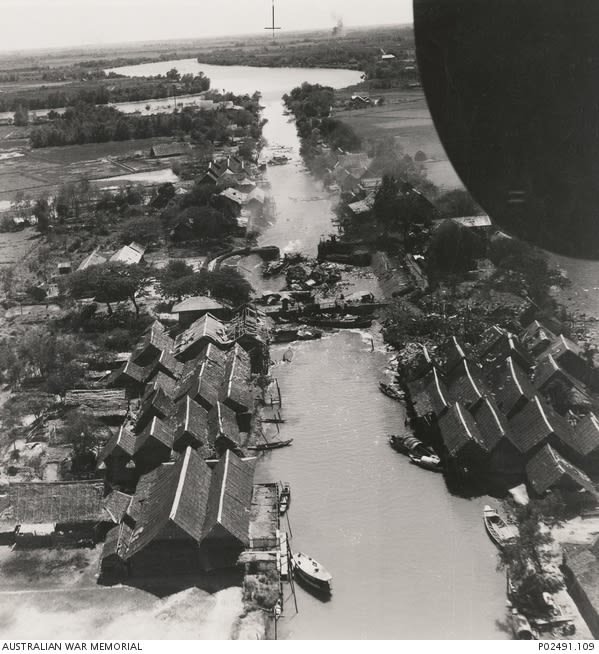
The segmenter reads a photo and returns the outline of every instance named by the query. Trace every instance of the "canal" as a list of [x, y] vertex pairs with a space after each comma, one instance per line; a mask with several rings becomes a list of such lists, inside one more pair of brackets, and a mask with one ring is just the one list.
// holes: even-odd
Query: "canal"
[[[441, 476], [416, 468], [388, 446], [387, 435], [404, 429], [403, 407], [380, 393], [377, 384], [390, 357], [374, 328], [374, 350], [371, 332], [340, 331], [318, 341], [293, 344], [294, 357], [291, 363], [277, 363], [272, 370], [283, 392], [284, 438], [294, 438], [292, 447], [264, 455], [257, 469], [258, 480], [285, 480], [292, 484], [292, 502], [289, 516], [293, 533], [292, 548], [309, 553], [329, 568], [334, 577], [334, 596], [326, 604], [297, 588], [299, 613], [295, 615], [292, 600], [286, 603], [285, 616], [279, 624], [279, 637], [298, 639], [327, 638], [363, 638], [382, 639], [435, 638], [488, 639], [509, 637], [501, 625], [505, 618], [505, 577], [496, 570], [497, 554], [482, 528], [483, 499], [467, 500], [450, 495]], [[238, 92], [262, 91], [266, 124], [264, 133], [270, 147], [283, 147], [293, 154], [291, 163], [267, 170], [277, 216], [260, 236], [260, 242], [313, 255], [320, 237], [333, 232], [333, 201], [302, 168], [295, 126], [283, 112], [280, 97], [305, 80], [341, 88], [358, 80], [357, 71], [282, 69], [204, 66], [190, 59], [118, 69], [125, 74], [160, 74], [175, 66], [183, 73], [203, 71], [212, 79], [212, 86]], [[273, 349], [273, 359], [279, 361], [288, 346]]]

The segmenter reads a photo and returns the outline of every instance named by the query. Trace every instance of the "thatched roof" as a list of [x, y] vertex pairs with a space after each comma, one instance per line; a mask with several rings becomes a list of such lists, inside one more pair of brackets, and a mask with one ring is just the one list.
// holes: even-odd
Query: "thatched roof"
[[[144, 501], [126, 552], [123, 558], [129, 558], [144, 548], [153, 541], [191, 538], [199, 543], [205, 518], [211, 479], [211, 472], [208, 465], [189, 447], [183, 456], [173, 466], [162, 466], [160, 473], [152, 476], [150, 488]], [[169, 529], [172, 525], [179, 529]]]
[[448, 389], [452, 399], [460, 402], [466, 406], [472, 406], [481, 400], [486, 391], [485, 387], [481, 379], [475, 366], [471, 363], [464, 359], [455, 366], [451, 374], [451, 378]]
[[0, 522], [17, 525], [26, 523], [30, 524], [104, 522], [111, 522], [112, 518], [104, 509], [104, 483], [100, 481], [85, 481], [81, 482], [59, 482], [13, 483], [9, 485], [4, 509], [0, 515]]
[[449, 407], [450, 401], [450, 395], [436, 368], [433, 367], [431, 371], [422, 379], [408, 384], [412, 403], [415, 412], [418, 417], [425, 417], [431, 415], [438, 417]]
[[563, 442], [570, 442], [572, 430], [568, 422], [556, 413], [536, 395], [528, 404], [509, 421], [510, 429], [510, 439], [521, 452], [525, 453], [552, 437], [554, 437]]
[[213, 476], [203, 529], [203, 538], [207, 537], [219, 525], [244, 545], [249, 545], [249, 521], [252, 496], [254, 469], [251, 463], [243, 462], [228, 449], [214, 469]]
[[104, 461], [109, 457], [115, 454], [120, 454], [131, 457], [135, 451], [136, 435], [128, 428], [128, 424], [124, 423], [119, 429], [108, 441], [98, 456], [98, 464]]
[[136, 454], [145, 447], [148, 443], [152, 442], [160, 444], [170, 450], [173, 446], [174, 435], [172, 430], [168, 424], [157, 417], [154, 417], [142, 431], [137, 435], [135, 449]]
[[210, 443], [214, 445], [219, 436], [224, 436], [237, 446], [241, 446], [240, 432], [234, 411], [220, 402], [217, 402], [213, 408], [208, 412], [208, 428]]
[[477, 406], [472, 409], [472, 414], [475, 420], [482, 440], [487, 451], [491, 452], [497, 445], [507, 434], [509, 429], [509, 425], [507, 419], [491, 397], [487, 395]]
[[162, 352], [165, 350], [172, 352], [174, 348], [174, 340], [167, 335], [166, 329], [160, 322], [156, 320], [148, 327], [134, 349], [131, 355], [131, 361], [136, 362], [141, 359], [147, 364], [146, 359], [154, 360], [159, 358]]
[[519, 404], [523, 404], [525, 400], [530, 400], [534, 398], [536, 391], [528, 377], [521, 367], [516, 363], [512, 357], [508, 357], [502, 365], [491, 373], [489, 380], [498, 405], [506, 414], [510, 414]]
[[198, 445], [202, 445], [209, 442], [208, 429], [208, 411], [188, 396], [184, 396], [178, 403], [174, 420], [174, 446], [177, 448], [178, 443], [189, 439]]
[[487, 451], [486, 443], [479, 431], [477, 424], [469, 411], [457, 401], [439, 420], [438, 424], [444, 444], [450, 456], [457, 457], [461, 454], [465, 447], [473, 445], [473, 444], [483, 451]]
[[96, 417], [124, 417], [128, 414], [129, 404], [124, 389], [92, 389], [68, 390], [65, 395], [65, 405], [69, 407], [78, 407], [80, 410], [89, 412]]
[[599, 495], [589, 477], [578, 468], [569, 462], [552, 447], [547, 444], [540, 449], [530, 460], [527, 464], [526, 469], [527, 476], [536, 493], [543, 494], [552, 487], [566, 482], [584, 489], [598, 497]]
[[572, 445], [577, 452], [585, 456], [599, 451], [599, 420], [592, 412], [578, 422], [574, 430]]

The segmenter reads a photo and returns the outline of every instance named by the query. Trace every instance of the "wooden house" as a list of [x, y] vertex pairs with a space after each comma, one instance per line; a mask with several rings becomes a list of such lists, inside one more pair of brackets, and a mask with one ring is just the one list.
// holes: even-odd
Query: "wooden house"
[[211, 343], [222, 349], [227, 349], [231, 344], [231, 340], [227, 332], [226, 324], [208, 313], [193, 323], [175, 339], [174, 350], [175, 357], [181, 361], [186, 362], [197, 357], [207, 345]]
[[156, 468], [161, 464], [170, 460], [174, 442], [174, 435], [169, 423], [154, 417], [141, 432], [137, 434], [135, 444], [135, 451], [133, 456], [136, 468], [137, 474], [144, 474]]
[[469, 409], [481, 402], [486, 392], [485, 386], [477, 370], [473, 364], [466, 359], [463, 359], [454, 367], [449, 378], [449, 382], [448, 389], [451, 399], [458, 401], [464, 406]]
[[250, 510], [252, 498], [254, 469], [251, 463], [241, 461], [233, 452], [227, 450], [213, 470], [210, 491], [202, 533], [201, 554], [202, 568], [208, 570], [235, 566], [241, 551], [249, 545], [249, 532]]
[[414, 415], [415, 425], [416, 430], [420, 431], [427, 432], [448, 409], [450, 405], [449, 393], [437, 370], [434, 366], [426, 376], [407, 385], [410, 397], [411, 408]]
[[206, 447], [210, 442], [208, 427], [208, 411], [189, 396], [187, 395], [178, 401], [174, 420], [174, 436], [173, 447], [176, 451], [181, 452], [190, 447], [195, 450]]
[[219, 399], [230, 408], [237, 413], [248, 413], [253, 406], [253, 401], [249, 385], [251, 377], [251, 367], [249, 355], [242, 347], [237, 344], [228, 352], [223, 383], [219, 395]]
[[522, 331], [520, 339], [523, 345], [533, 357], [537, 357], [547, 350], [552, 343], [557, 339], [557, 335], [538, 320], [534, 320]]
[[487, 446], [471, 413], [457, 401], [444, 415], [439, 418], [438, 425], [444, 447], [449, 457], [469, 467], [479, 465], [489, 454]]
[[163, 351], [173, 352], [174, 348], [174, 340], [168, 336], [166, 329], [159, 321], [154, 321], [147, 329], [131, 354], [131, 361], [141, 366], [145, 366], [155, 363], [160, 357]]
[[217, 319], [225, 319], [230, 317], [230, 308], [213, 298], [208, 296], [193, 296], [175, 304], [172, 308], [171, 313], [176, 314], [179, 324], [183, 327], [187, 327], [206, 314], [209, 313]]
[[593, 376], [593, 370], [587, 362], [582, 356], [583, 352], [582, 348], [572, 341], [562, 335], [552, 342], [548, 349], [543, 352], [538, 359], [540, 361], [550, 356], [568, 373], [577, 379], [584, 383], [591, 383]]
[[510, 430], [510, 438], [519, 451], [530, 457], [543, 446], [549, 443], [562, 451], [568, 447], [572, 439], [572, 428], [566, 419], [559, 415], [539, 398], [536, 394], [533, 399], [529, 402], [515, 415], [509, 420]]
[[201, 359], [188, 366], [176, 387], [173, 395], [177, 401], [187, 395], [202, 406], [206, 410], [210, 410], [216, 403], [219, 399], [221, 392], [221, 388], [225, 377], [225, 368], [213, 358]]
[[127, 415], [129, 410], [129, 403], [126, 393], [124, 389], [74, 389], [66, 392], [64, 402], [66, 407], [79, 409], [81, 412], [88, 413], [105, 422], [111, 424], [117, 424], [121, 423]]
[[455, 336], [452, 336], [449, 340], [444, 343], [439, 349], [437, 358], [445, 375], [451, 375], [452, 371], [461, 363], [467, 359], [467, 355]]
[[161, 386], [152, 384], [142, 399], [135, 424], [136, 433], [142, 431], [155, 416], [161, 420], [166, 420], [174, 414], [175, 410], [175, 405], [173, 400], [169, 397]]
[[135, 476], [135, 465], [133, 459], [135, 449], [136, 435], [125, 422], [107, 443], [100, 453], [97, 459], [98, 469], [103, 471], [106, 481], [114, 487], [128, 487], [133, 483]]
[[143, 394], [146, 385], [154, 374], [155, 367], [153, 363], [146, 366], [141, 366], [129, 360], [111, 373], [106, 383], [108, 387], [113, 387], [124, 388], [130, 398], [137, 397]]
[[486, 366], [501, 362], [510, 357], [524, 370], [528, 372], [531, 368], [533, 363], [531, 358], [526, 351], [520, 344], [514, 335], [494, 325], [485, 332], [474, 350], [477, 357], [482, 364]]
[[249, 519], [253, 482], [253, 467], [228, 451], [212, 471], [197, 453], [189, 447], [176, 462], [164, 464], [141, 478], [125, 515], [117, 529], [112, 529], [107, 537], [102, 554], [102, 573], [107, 576], [116, 573], [122, 576], [172, 578], [181, 575], [189, 576], [203, 571], [235, 566], [241, 550], [249, 544]]
[[[584, 383], [577, 379], [562, 368], [551, 354], [547, 354], [536, 364], [533, 375], [533, 383], [540, 393], [549, 398], [555, 408], [561, 407], [560, 413], [565, 413], [568, 409], [576, 410], [582, 407], [591, 407], [592, 399]], [[555, 402], [555, 397], [559, 397], [559, 402]]]
[[210, 444], [217, 453], [221, 454], [230, 449], [239, 453], [242, 445], [242, 440], [235, 412], [222, 403], [218, 401], [213, 408], [208, 412], [208, 436]]
[[5, 532], [9, 528], [14, 533], [17, 546], [30, 547], [57, 545], [83, 545], [96, 542], [102, 538], [105, 532], [113, 522], [111, 517], [104, 508], [104, 482], [96, 480], [75, 482], [13, 483], [9, 484], [0, 517], [1, 531]]
[[567, 460], [549, 444], [545, 444], [530, 460], [527, 464], [526, 471], [529, 484], [537, 495], [542, 496], [549, 490], [553, 488], [559, 488], [562, 492], [577, 494], [582, 490], [586, 491], [592, 495], [595, 499], [599, 499], [599, 495], [589, 477], [581, 470]]
[[508, 418], [512, 418], [516, 414], [531, 400], [536, 396], [536, 390], [530, 380], [522, 368], [516, 363], [512, 357], [508, 357], [499, 367], [491, 369], [487, 378], [488, 382], [499, 408]]
[[141, 489], [134, 494], [128, 529], [127, 520], [121, 535], [121, 542], [113, 543], [108, 551], [103, 552], [103, 567], [112, 563], [108, 557], [117, 557], [124, 561], [130, 575], [134, 577], [190, 575], [200, 571], [199, 549], [211, 482], [211, 471], [203, 460], [190, 447], [176, 463], [161, 466], [140, 481]]
[[472, 410], [472, 414], [477, 425], [480, 436], [484, 445], [484, 449], [489, 453], [488, 468], [505, 486], [511, 487], [521, 483], [524, 475], [524, 468], [525, 460], [522, 454], [513, 443], [509, 434], [510, 429], [508, 420], [491, 396], [487, 395]]

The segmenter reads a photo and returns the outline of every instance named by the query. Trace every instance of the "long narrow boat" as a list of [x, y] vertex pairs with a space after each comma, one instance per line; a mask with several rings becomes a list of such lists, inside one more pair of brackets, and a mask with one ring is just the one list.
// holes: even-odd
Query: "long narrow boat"
[[319, 563], [311, 557], [303, 553], [299, 552], [292, 555], [292, 560], [294, 576], [318, 593], [329, 596], [332, 592], [332, 575]]
[[500, 549], [517, 538], [518, 534], [516, 526], [508, 525], [495, 509], [487, 505], [483, 508], [483, 521], [487, 532], [492, 540]]
[[418, 455], [410, 454], [409, 457], [411, 463], [420, 467], [427, 470], [435, 472], [441, 472], [443, 468], [441, 460], [436, 454], [430, 455]]
[[262, 451], [276, 449], [286, 447], [291, 445], [293, 439], [290, 439], [282, 441], [271, 441], [263, 443], [259, 443], [253, 446], [248, 446], [247, 449], [252, 450], [258, 451]]

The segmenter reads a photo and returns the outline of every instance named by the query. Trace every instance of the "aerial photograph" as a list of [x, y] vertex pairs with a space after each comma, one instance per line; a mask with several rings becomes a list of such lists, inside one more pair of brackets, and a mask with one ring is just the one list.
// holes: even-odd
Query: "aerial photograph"
[[599, 187], [599, 4], [585, 0], [304, 0], [0, 0], [0, 639], [7, 640], [589, 640], [599, 637]]

